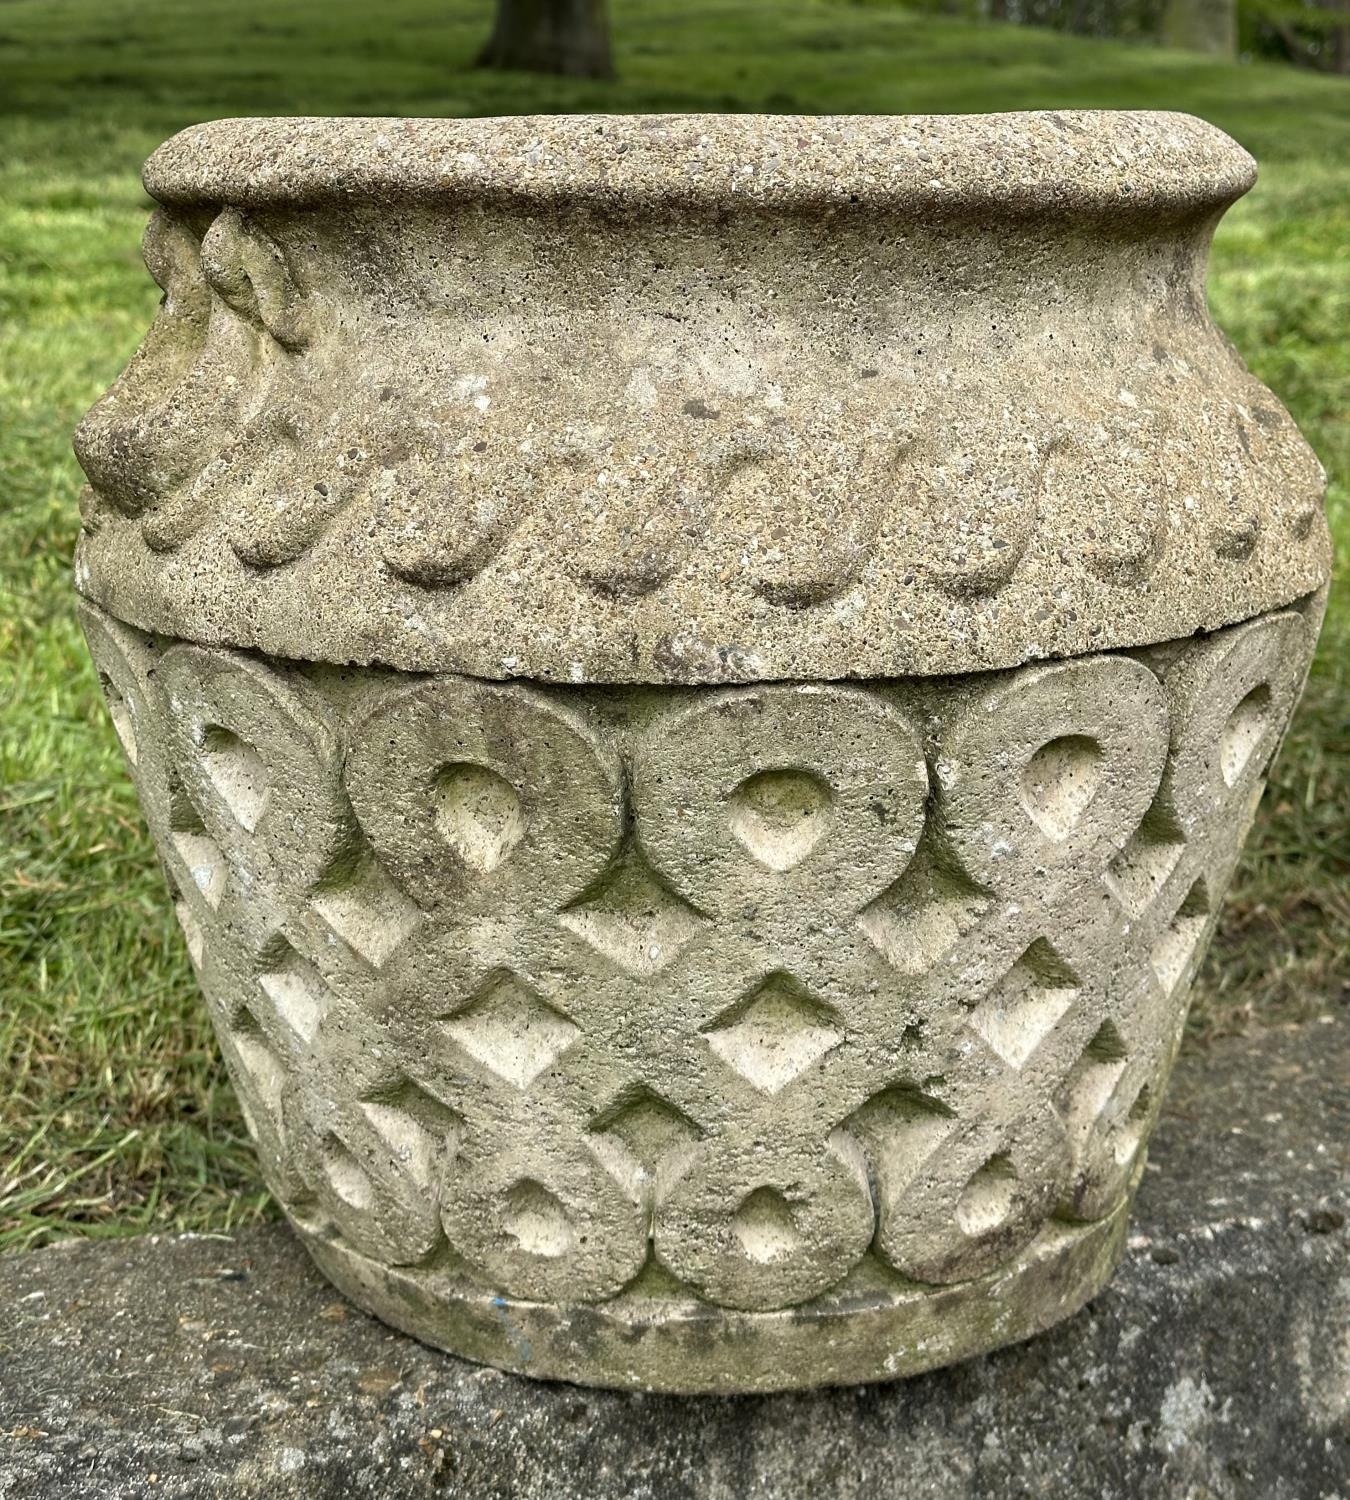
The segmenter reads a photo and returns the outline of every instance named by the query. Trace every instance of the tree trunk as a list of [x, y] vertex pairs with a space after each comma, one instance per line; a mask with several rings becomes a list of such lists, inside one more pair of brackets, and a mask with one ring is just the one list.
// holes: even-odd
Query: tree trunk
[[[1343, 22], [1334, 32], [1331, 39], [1332, 63], [1333, 71], [1341, 75], [1350, 75], [1350, 22]], [[1344, 15], [1350, 15], [1350, 0], [1342, 0], [1334, 7]]]
[[477, 62], [481, 66], [593, 78], [613, 77], [606, 0], [498, 0], [493, 31]]
[[1236, 55], [1236, 0], [1169, 0], [1163, 13], [1162, 38], [1165, 45], [1232, 58]]

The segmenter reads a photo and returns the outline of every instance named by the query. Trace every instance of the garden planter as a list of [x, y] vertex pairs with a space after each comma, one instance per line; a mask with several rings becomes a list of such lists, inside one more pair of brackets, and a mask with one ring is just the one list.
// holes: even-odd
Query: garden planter
[[1202, 275], [1214, 222], [1253, 179], [1250, 158], [1213, 128], [1177, 115], [1046, 114], [942, 119], [669, 118], [223, 122], [182, 133], [151, 158], [146, 259], [166, 298], [144, 346], [76, 438], [89, 483], [76, 568], [88, 638], [269, 1185], [324, 1272], [361, 1306], [446, 1349], [521, 1372], [617, 1386], [740, 1392], [903, 1375], [1029, 1335], [1081, 1306], [1109, 1277], [1184, 1017], [1186, 993], [1312, 652], [1329, 558], [1317, 460], [1207, 317]]

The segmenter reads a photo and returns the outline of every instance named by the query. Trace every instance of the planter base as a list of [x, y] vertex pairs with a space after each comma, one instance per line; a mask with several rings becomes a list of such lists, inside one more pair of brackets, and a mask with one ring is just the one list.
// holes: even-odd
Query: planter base
[[904, 1283], [874, 1261], [864, 1263], [845, 1285], [808, 1305], [766, 1313], [727, 1313], [686, 1298], [664, 1301], [624, 1295], [603, 1306], [539, 1304], [456, 1288], [452, 1275], [429, 1268], [386, 1267], [344, 1245], [293, 1225], [320, 1271], [352, 1301], [390, 1325], [458, 1356], [516, 1373], [606, 1388], [673, 1393], [766, 1393], [806, 1387], [865, 1384], [913, 1375], [1029, 1338], [1077, 1312], [1101, 1290], [1116, 1269], [1124, 1247], [1131, 1198], [1106, 1219], [1089, 1225], [1050, 1224], [1028, 1248], [996, 1273], [945, 1289]]

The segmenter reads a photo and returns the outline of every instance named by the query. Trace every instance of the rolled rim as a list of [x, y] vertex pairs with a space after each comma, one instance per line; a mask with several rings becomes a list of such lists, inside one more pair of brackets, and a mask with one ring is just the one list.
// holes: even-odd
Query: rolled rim
[[226, 119], [187, 128], [159, 148], [145, 165], [146, 190], [166, 206], [229, 202], [245, 207], [308, 205], [328, 200], [429, 201], [504, 199], [650, 209], [665, 202], [719, 209], [863, 205], [875, 208], [1140, 215], [1221, 210], [1251, 187], [1257, 170], [1251, 155], [1218, 128], [1186, 114], [1157, 111], [1044, 111], [979, 115], [835, 116], [701, 114], [520, 116], [463, 119], [293, 118]]

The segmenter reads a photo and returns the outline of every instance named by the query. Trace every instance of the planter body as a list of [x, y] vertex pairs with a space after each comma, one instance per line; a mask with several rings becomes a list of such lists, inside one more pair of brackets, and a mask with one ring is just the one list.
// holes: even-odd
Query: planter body
[[1250, 160], [1219, 132], [1181, 116], [1063, 114], [956, 119], [598, 119], [229, 122], [184, 133], [151, 159], [147, 260], [167, 297], [142, 351], [76, 436], [89, 481], [76, 571], [87, 634], [269, 1184], [321, 1267], [353, 1299], [425, 1340], [509, 1369], [606, 1385], [738, 1392], [903, 1375], [1026, 1336], [1078, 1308], [1110, 1275], [1200, 956], [1313, 650], [1329, 559], [1317, 460], [1207, 319], [1202, 272], [1214, 220], [1250, 182]]

